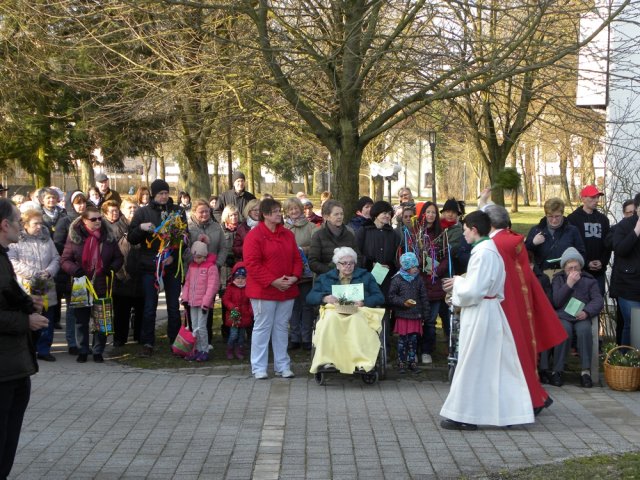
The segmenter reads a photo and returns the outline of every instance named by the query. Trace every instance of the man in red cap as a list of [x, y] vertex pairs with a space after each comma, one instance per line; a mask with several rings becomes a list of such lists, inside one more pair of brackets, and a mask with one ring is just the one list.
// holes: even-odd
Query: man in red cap
[[588, 185], [582, 189], [580, 196], [583, 205], [570, 214], [567, 219], [570, 223], [577, 227], [584, 242], [586, 250], [584, 270], [594, 276], [598, 282], [601, 294], [604, 295], [606, 269], [612, 252], [605, 246], [605, 239], [610, 229], [610, 222], [606, 215], [597, 210], [599, 198], [605, 195], [593, 185]]

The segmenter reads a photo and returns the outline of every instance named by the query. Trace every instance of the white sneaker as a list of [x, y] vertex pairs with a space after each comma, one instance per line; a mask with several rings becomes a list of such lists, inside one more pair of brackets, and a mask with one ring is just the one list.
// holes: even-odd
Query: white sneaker
[[427, 354], [422, 354], [421, 359], [422, 364], [432, 364], [432, 359], [431, 355]]
[[254, 378], [257, 379], [268, 379], [268, 374], [265, 372], [258, 372], [254, 374]]
[[275, 372], [275, 375], [279, 377], [286, 378], [294, 378], [295, 376], [295, 374], [289, 369], [287, 369], [281, 372]]

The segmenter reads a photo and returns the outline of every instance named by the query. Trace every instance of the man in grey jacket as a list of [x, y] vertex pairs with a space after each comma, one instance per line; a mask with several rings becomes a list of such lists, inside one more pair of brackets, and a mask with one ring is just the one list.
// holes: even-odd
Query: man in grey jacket
[[36, 302], [23, 291], [17, 282], [13, 267], [7, 256], [8, 246], [18, 241], [21, 225], [19, 210], [8, 200], [0, 197], [0, 479], [7, 478], [13, 465], [23, 419], [29, 401], [31, 388], [30, 377], [38, 371], [34, 345], [31, 336], [31, 331], [36, 331], [48, 325], [48, 319], [36, 312], [42, 310], [43, 304], [42, 299]]

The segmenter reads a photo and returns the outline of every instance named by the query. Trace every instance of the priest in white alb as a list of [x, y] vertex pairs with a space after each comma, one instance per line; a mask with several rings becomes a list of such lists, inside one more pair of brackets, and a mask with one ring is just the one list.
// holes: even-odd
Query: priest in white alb
[[453, 430], [476, 430], [478, 425], [507, 426], [534, 422], [533, 406], [510, 327], [500, 304], [504, 297], [505, 270], [503, 261], [493, 242], [488, 236], [491, 227], [489, 217], [484, 212], [478, 211], [469, 214], [464, 220], [464, 237], [473, 246], [466, 276], [443, 279], [444, 290], [452, 292], [452, 303], [461, 308], [458, 362], [449, 393], [440, 413], [445, 418], [441, 423], [442, 428]]

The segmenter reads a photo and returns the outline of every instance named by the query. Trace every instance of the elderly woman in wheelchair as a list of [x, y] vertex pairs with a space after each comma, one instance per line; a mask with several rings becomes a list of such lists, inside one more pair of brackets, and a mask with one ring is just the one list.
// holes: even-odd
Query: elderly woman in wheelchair
[[[319, 318], [315, 325], [313, 339], [313, 358], [310, 372], [315, 375], [318, 383], [324, 384], [324, 373], [330, 372], [353, 373], [362, 374], [365, 383], [373, 383], [384, 376], [386, 354], [385, 327], [383, 320], [384, 308], [374, 308], [385, 304], [385, 299], [373, 275], [364, 269], [356, 266], [357, 253], [351, 247], [339, 247], [334, 250], [333, 262], [337, 267], [317, 277], [313, 287], [307, 298], [307, 302], [312, 305], [321, 305]], [[345, 304], [351, 304], [350, 310], [344, 308]]]

